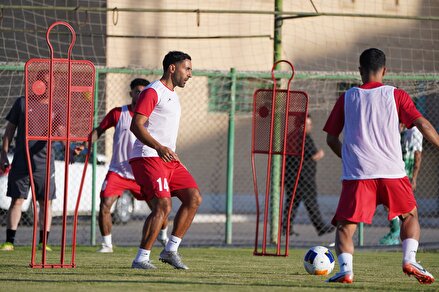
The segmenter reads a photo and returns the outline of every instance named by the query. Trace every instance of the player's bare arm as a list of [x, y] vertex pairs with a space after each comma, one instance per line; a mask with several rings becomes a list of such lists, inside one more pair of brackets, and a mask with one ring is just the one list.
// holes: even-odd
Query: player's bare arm
[[417, 127], [424, 137], [437, 147], [439, 148], [439, 136], [437, 132], [430, 122], [426, 119], [424, 117], [420, 117], [413, 122], [413, 124]]
[[1, 170], [4, 172], [9, 165], [9, 161], [7, 157], [7, 152], [8, 154], [10, 144], [12, 140], [17, 126], [9, 122], [8, 121], [6, 127], [5, 132], [3, 138], [2, 148], [1, 153], [0, 160], [1, 165], [0, 166]]
[[[106, 130], [104, 130], [98, 126], [90, 133], [89, 137], [89, 141], [92, 143], [96, 142], [105, 131]], [[88, 145], [89, 142], [87, 142], [86, 148], [90, 150], [92, 146], [93, 145]]]
[[98, 126], [99, 127], [97, 127], [92, 131], [90, 135], [91, 141], [92, 143], [98, 140], [100, 137], [105, 131], [106, 130], [104, 130]]
[[337, 156], [341, 158], [342, 156], [341, 151], [342, 147], [342, 143], [340, 141], [338, 136], [334, 136], [330, 134], [327, 134], [327, 138], [326, 140], [328, 145], [331, 149]]
[[148, 121], [148, 117], [137, 113], [135, 113], [132, 121], [130, 129], [137, 138], [144, 144], [156, 150], [160, 158], [165, 162], [169, 162], [175, 160], [179, 161], [178, 155], [169, 148], [162, 145], [150, 135], [150, 133], [144, 128], [144, 124]]
[[411, 181], [412, 189], [415, 190], [416, 190], [417, 184], [417, 178], [420, 170], [422, 157], [422, 152], [420, 151], [415, 151], [414, 156], [414, 160], [413, 173]]

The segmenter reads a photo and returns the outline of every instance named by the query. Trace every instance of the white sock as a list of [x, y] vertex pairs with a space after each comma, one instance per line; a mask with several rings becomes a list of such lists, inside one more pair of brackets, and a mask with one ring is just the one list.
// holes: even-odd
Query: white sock
[[167, 244], [165, 248], [166, 251], [177, 251], [182, 239], [177, 237], [173, 235], [171, 235]]
[[167, 232], [168, 228], [166, 226], [165, 228], [160, 230], [158, 237], [158, 239], [162, 240], [167, 238]]
[[338, 261], [340, 268], [340, 272], [344, 272], [349, 271], [353, 272], [353, 255], [349, 253], [340, 253], [342, 254], [338, 255]]
[[136, 262], [140, 262], [149, 261], [151, 250], [147, 250], [140, 248], [139, 247], [138, 252], [134, 261]]
[[110, 234], [102, 237], [105, 245], [109, 247], [112, 247], [112, 235]]
[[412, 262], [416, 262], [416, 255], [419, 244], [420, 243], [416, 240], [412, 238], [407, 238], [402, 242], [403, 256], [403, 262], [408, 262], [406, 261]]

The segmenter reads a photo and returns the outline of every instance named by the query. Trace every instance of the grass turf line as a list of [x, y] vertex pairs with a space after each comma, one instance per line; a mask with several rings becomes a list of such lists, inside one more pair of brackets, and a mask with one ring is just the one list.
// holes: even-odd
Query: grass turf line
[[[129, 268], [137, 251], [136, 247], [117, 247], [112, 255], [96, 253], [96, 247], [78, 247], [76, 259], [77, 269], [29, 269], [31, 247], [16, 247], [15, 252], [0, 252], [0, 291], [75, 291], [87, 289], [89, 291], [151, 291], [156, 289], [160, 291], [289, 291], [333, 291], [340, 288], [356, 291], [372, 290], [377, 291], [412, 291], [416, 290], [437, 291], [439, 286], [437, 282], [431, 285], [420, 285], [413, 277], [409, 278], [401, 272], [401, 252], [369, 251], [357, 251], [354, 258], [355, 283], [351, 285], [324, 282], [327, 277], [308, 275], [303, 267], [303, 258], [305, 250], [290, 250], [290, 257], [267, 257], [253, 256], [251, 248], [180, 248], [185, 263], [189, 266], [190, 270], [176, 270], [169, 266], [158, 261], [160, 248], [153, 249], [151, 258], [158, 270], [137, 270]], [[439, 253], [431, 252], [419, 252], [418, 259], [435, 276], [439, 276]], [[59, 248], [55, 247], [54, 252], [49, 254], [48, 263], [59, 261]], [[338, 270], [337, 264], [333, 273]], [[69, 254], [65, 259], [70, 260]]]

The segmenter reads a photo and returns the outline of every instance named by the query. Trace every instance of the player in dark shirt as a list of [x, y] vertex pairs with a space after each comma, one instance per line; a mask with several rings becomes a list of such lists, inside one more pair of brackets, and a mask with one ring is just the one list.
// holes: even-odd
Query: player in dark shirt
[[[9, 160], [7, 156], [11, 142], [16, 130], [17, 132], [14, 155], [8, 178], [7, 196], [11, 198], [11, 204], [8, 210], [7, 219], [6, 242], [0, 245], [0, 251], [14, 251], [14, 246], [15, 236], [21, 217], [21, 212], [22, 206], [29, 193], [30, 187], [30, 180], [26, 155], [25, 134], [25, 97], [19, 97], [15, 102], [10, 111], [6, 117], [7, 122], [0, 157], [0, 167], [4, 173], [9, 167]], [[47, 141], [29, 141], [29, 148], [30, 157], [37, 201], [41, 210], [44, 205], [46, 171]], [[28, 112], [33, 115], [33, 120], [37, 121], [39, 120], [46, 121], [49, 113], [49, 99], [46, 91], [36, 99], [29, 100], [28, 105]], [[51, 208], [52, 200], [56, 198], [54, 152], [52, 148], [50, 163], [50, 180], [49, 207], [47, 210], [47, 214], [46, 239], [50, 231], [52, 217]], [[47, 136], [47, 127], [33, 123], [29, 123], [29, 131], [34, 136]], [[52, 126], [54, 133], [62, 134], [65, 127], [58, 123], [66, 119], [53, 111], [52, 115], [54, 123]], [[44, 212], [40, 212], [38, 217], [40, 232], [39, 247], [41, 248], [43, 237]], [[46, 85], [47, 90], [48, 77], [48, 73], [41, 74], [41, 79]], [[72, 153], [77, 154], [83, 149], [83, 146], [77, 146]], [[51, 250], [50, 246], [46, 246], [46, 250]], [[35, 118], [36, 115], [42, 118]]]
[[[324, 153], [322, 149], [317, 149], [313, 140], [310, 134], [312, 127], [312, 121], [309, 115], [306, 120], [306, 135], [304, 149], [304, 159], [300, 176], [293, 204], [293, 208], [290, 220], [290, 235], [295, 234], [293, 230], [292, 225], [298, 209], [301, 202], [303, 202], [308, 212], [311, 221], [319, 236], [334, 231], [334, 226], [325, 223], [322, 218], [317, 199], [316, 172], [317, 162], [324, 157]], [[285, 192], [286, 201], [284, 207], [284, 222], [283, 231], [286, 232], [286, 229], [288, 210], [291, 200], [296, 177], [297, 170], [300, 163], [300, 158], [296, 156], [287, 156], [286, 161]]]

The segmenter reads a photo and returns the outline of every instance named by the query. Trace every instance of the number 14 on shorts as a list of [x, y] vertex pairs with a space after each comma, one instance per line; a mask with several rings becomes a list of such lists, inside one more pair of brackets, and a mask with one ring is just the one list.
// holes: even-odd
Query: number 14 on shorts
[[169, 188], [167, 179], [165, 178], [161, 179], [163, 178], [159, 178], [155, 181], [157, 181], [159, 189], [159, 191], [161, 191], [165, 190], [169, 192]]

